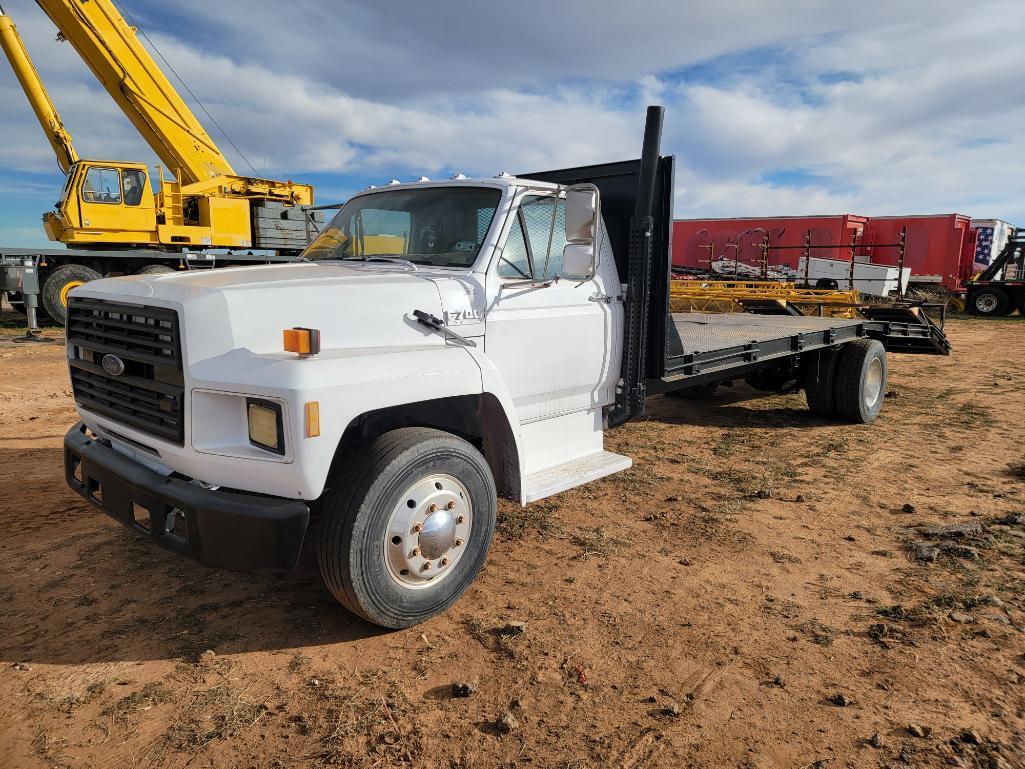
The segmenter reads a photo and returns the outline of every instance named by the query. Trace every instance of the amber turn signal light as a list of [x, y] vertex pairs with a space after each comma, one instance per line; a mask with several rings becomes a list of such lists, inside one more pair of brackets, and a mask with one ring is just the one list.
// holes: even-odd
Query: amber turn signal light
[[320, 351], [320, 330], [300, 327], [283, 330], [283, 345], [286, 352], [296, 353], [302, 357], [317, 355]]
[[305, 438], [319, 437], [320, 433], [320, 420], [319, 401], [310, 401], [305, 403]]

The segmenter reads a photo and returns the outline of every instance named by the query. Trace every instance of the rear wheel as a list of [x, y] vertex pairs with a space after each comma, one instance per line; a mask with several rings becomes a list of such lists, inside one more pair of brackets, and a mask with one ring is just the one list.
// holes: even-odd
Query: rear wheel
[[712, 398], [717, 390], [719, 382], [709, 382], [704, 384], [669, 391], [665, 394], [678, 398], [686, 400], [708, 400]]
[[860, 339], [844, 345], [841, 349], [835, 371], [834, 394], [835, 409], [838, 416], [855, 423], [871, 423], [877, 416], [884, 400], [887, 378], [887, 363], [885, 349], [878, 340]]
[[998, 287], [985, 287], [973, 291], [968, 297], [968, 309], [971, 314], [983, 317], [995, 317], [1007, 314], [1009, 310], [1013, 310], [1013, 306], [1006, 291]]
[[834, 385], [835, 373], [839, 350], [831, 348], [826, 348], [815, 354], [804, 368], [803, 373], [803, 382], [809, 410], [814, 414], [824, 417], [831, 417], [836, 415], [834, 392]]
[[464, 593], [483, 566], [495, 528], [497, 497], [491, 470], [480, 452], [466, 441], [442, 431], [425, 428], [403, 428], [383, 434], [358, 453], [332, 481], [322, 508], [319, 556], [321, 574], [330, 592], [348, 609], [371, 622], [389, 628], [409, 627], [445, 611]]
[[40, 299], [42, 307], [45, 311], [54, 321], [62, 323], [66, 321], [68, 298], [69, 293], [73, 288], [102, 277], [100, 273], [84, 265], [70, 264], [59, 267], [52, 271], [43, 283]]
[[1016, 305], [1020, 315], [1025, 317], [1025, 291], [1020, 291], [1017, 297]]
[[147, 274], [162, 274], [173, 273], [176, 271], [166, 264], [154, 263], [145, 266], [136, 271], [136, 274], [142, 275]]

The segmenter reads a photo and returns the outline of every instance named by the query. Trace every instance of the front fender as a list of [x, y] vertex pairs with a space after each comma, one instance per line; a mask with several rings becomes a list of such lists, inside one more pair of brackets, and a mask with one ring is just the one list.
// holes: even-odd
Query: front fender
[[[333, 350], [304, 360], [288, 354], [259, 355], [241, 348], [190, 366], [188, 384], [191, 399], [199, 391], [240, 394], [283, 401], [287, 451], [283, 457], [268, 456], [262, 461], [214, 451], [197, 451], [192, 440], [193, 430], [187, 428], [185, 447], [160, 446], [162, 461], [174, 470], [213, 484], [289, 498], [315, 499], [322, 493], [335, 451], [346, 427], [362, 413], [400, 404], [455, 395], [480, 394], [482, 390], [480, 368], [462, 348], [445, 346]], [[320, 436], [305, 437], [305, 403], [312, 401], [319, 402]]]

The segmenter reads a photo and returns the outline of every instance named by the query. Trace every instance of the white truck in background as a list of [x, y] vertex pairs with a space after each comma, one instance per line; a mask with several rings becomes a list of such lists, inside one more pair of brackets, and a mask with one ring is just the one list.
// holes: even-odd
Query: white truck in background
[[397, 629], [423, 621], [454, 604], [482, 567], [494, 532], [498, 495], [525, 504], [627, 468], [632, 460], [603, 449], [603, 432], [644, 412], [645, 396], [659, 391], [704, 397], [722, 381], [743, 378], [762, 390], [804, 386], [814, 413], [870, 423], [882, 406], [886, 380], [885, 347], [908, 352], [946, 353], [943, 333], [913, 307], [876, 319], [812, 318], [794, 315], [671, 315], [668, 310], [673, 158], [659, 155], [662, 109], [649, 108], [641, 160], [534, 174], [387, 185], [352, 197], [297, 263], [186, 274], [135, 276], [94, 281], [71, 291], [67, 330], [70, 376], [81, 421], [65, 437], [66, 480], [81, 496], [162, 546], [214, 566], [292, 568], [311, 528], [315, 535], [323, 581], [342, 604], [373, 623]]

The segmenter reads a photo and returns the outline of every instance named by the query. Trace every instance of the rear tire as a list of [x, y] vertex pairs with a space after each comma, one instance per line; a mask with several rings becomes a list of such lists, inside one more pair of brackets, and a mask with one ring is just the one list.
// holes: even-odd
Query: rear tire
[[982, 317], [996, 317], [1008, 314], [1009, 310], [1013, 311], [1013, 306], [1006, 291], [998, 287], [984, 287], [971, 292], [968, 298], [968, 309], [971, 314]]
[[885, 396], [887, 380], [887, 364], [885, 348], [878, 340], [860, 339], [844, 345], [841, 349], [835, 372], [834, 393], [835, 410], [838, 416], [851, 422], [867, 424], [875, 419], [881, 409]]
[[134, 273], [140, 275], [151, 274], [163, 274], [174, 273], [176, 270], [165, 264], [155, 263], [144, 266]]
[[355, 455], [330, 481], [322, 509], [319, 555], [320, 572], [328, 589], [346, 608], [374, 624], [396, 629], [418, 624], [448, 609], [464, 593], [483, 566], [496, 526], [497, 496], [491, 470], [481, 453], [466, 441], [448, 433], [428, 428], [403, 428], [384, 433]]
[[840, 351], [833, 348], [825, 348], [817, 353], [803, 370], [803, 383], [809, 410], [815, 415], [828, 418], [836, 415], [834, 392], [835, 373]]
[[708, 400], [713, 397], [719, 386], [719, 382], [709, 382], [704, 384], [692, 386], [675, 390], [669, 391], [665, 394], [678, 398], [686, 400]]
[[1025, 291], [1020, 291], [1016, 299], [1016, 303], [1018, 311], [1021, 316], [1025, 317]]
[[41, 306], [50, 318], [57, 322], [62, 324], [66, 322], [68, 293], [72, 288], [102, 277], [100, 273], [84, 265], [68, 264], [57, 268], [50, 273], [43, 283], [40, 299]]

